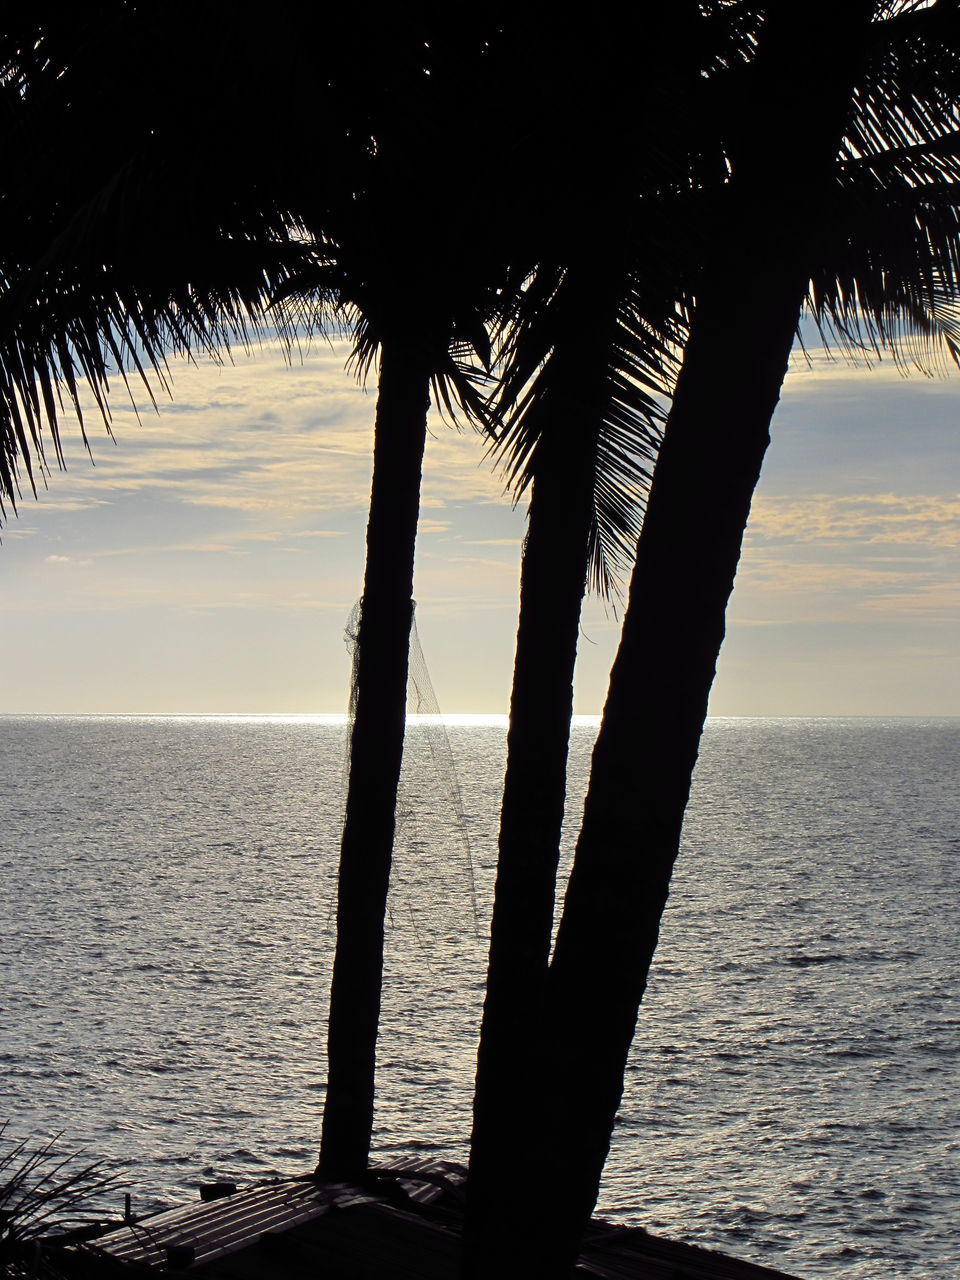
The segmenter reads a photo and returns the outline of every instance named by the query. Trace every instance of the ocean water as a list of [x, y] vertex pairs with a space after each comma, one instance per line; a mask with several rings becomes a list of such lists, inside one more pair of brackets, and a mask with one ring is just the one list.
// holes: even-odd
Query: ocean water
[[[600, 1207], [606, 1215], [786, 1270], [809, 1280], [955, 1280], [960, 1257], [960, 1003], [957, 994], [960, 720], [715, 720], [708, 723], [662, 940], [641, 1018]], [[319, 1131], [345, 728], [306, 718], [4, 717], [0, 723], [3, 996], [0, 1009], [0, 1113], [16, 1136], [63, 1134], [63, 1145], [114, 1161], [138, 1212], [196, 1195], [196, 1181], [216, 1176], [242, 1180], [313, 1167]], [[429, 726], [413, 726], [390, 919], [375, 1147], [382, 1154], [418, 1151], [465, 1160], [504, 745], [502, 726], [455, 724], [446, 731], [459, 778], [459, 798], [445, 785], [444, 744]], [[573, 733], [569, 838], [574, 837], [595, 728], [581, 723]]]

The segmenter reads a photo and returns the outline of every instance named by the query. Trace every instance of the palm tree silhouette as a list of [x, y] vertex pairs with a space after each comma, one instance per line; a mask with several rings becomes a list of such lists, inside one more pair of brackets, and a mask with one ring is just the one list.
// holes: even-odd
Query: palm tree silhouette
[[[957, 353], [952, 302], [957, 296], [956, 4], [811, 3], [804, 5], [681, 5], [712, 55], [719, 110], [705, 130], [690, 190], [714, 164], [719, 188], [703, 202], [694, 319], [641, 534], [623, 637], [594, 758], [589, 798], [552, 964], [546, 972], [569, 694], [552, 708], [551, 784], [512, 783], [502, 847], [522, 845], [534, 795], [547, 796], [526, 961], [543, 983], [540, 1101], [528, 1112], [524, 1136], [540, 1151], [540, 1185], [500, 1186], [506, 1223], [527, 1222], [521, 1249], [500, 1259], [497, 1274], [565, 1275], [592, 1207], [623, 1079], [623, 1068], [663, 909], [749, 504], [804, 297], [841, 342], [866, 338], [910, 358], [939, 338], [948, 357]], [[474, 221], [459, 222], [460, 250], [448, 218], [427, 195], [431, 181], [452, 186], [452, 170], [435, 162], [488, 77], [491, 48], [511, 30], [501, 14], [488, 26], [388, 24], [373, 49], [337, 28], [328, 44], [366, 57], [353, 79], [332, 54], [315, 81], [332, 123], [317, 139], [329, 171], [318, 177], [295, 165], [289, 140], [239, 185], [228, 213], [198, 221], [197, 243], [237, 256], [228, 267], [189, 256], [190, 220], [156, 265], [113, 223], [114, 193], [131, 202], [146, 183], [174, 223], [176, 185], [152, 179], [153, 134], [136, 133], [145, 160], [106, 183], [103, 168], [76, 166], [77, 199], [50, 203], [41, 181], [27, 206], [0, 205], [5, 293], [0, 304], [0, 391], [5, 397], [3, 486], [15, 498], [18, 466], [29, 468], [45, 417], [56, 433], [58, 384], [73, 396], [84, 375], [104, 395], [111, 356], [162, 361], [162, 344], [225, 338], [250, 307], [256, 321], [272, 298], [298, 296], [360, 313], [357, 356], [367, 370], [379, 351], [380, 394], [361, 644], [362, 702], [358, 699], [339, 909], [343, 950], [336, 960], [330, 1082], [321, 1170], [332, 1177], [363, 1171], [369, 1151], [385, 896], [400, 753], [420, 468], [429, 391], [483, 413], [468, 361], [486, 362], [486, 322], [513, 303], [499, 273], [521, 278], [541, 256], [561, 272], [559, 332], [545, 342], [538, 323], [517, 368], [549, 359], [535, 399], [523, 405], [519, 374], [495, 418], [519, 403], [520, 457], [532, 462], [533, 503], [524, 577], [524, 628], [556, 606], [566, 636], [580, 609], [601, 435], [571, 430], [572, 405], [601, 422], [620, 380], [650, 374], [641, 315], [666, 316], [688, 287], [682, 273], [650, 290], [658, 306], [624, 307], [624, 281], [585, 279], [554, 245], [537, 254], [528, 216], [521, 237], [476, 253]], [[522, 635], [514, 697], [512, 765], [536, 747], [537, 697], [529, 697], [536, 647]], [[583, 377], [570, 373], [572, 315], [604, 313], [584, 348]], [[4, 118], [15, 129], [31, 102], [9, 78], [0, 87]], [[109, 275], [94, 311], [78, 295], [105, 261]], [[572, 646], [565, 638], [550, 679], [568, 690]], [[815, 65], [822, 93], [799, 103], [796, 87]], [[500, 1061], [532, 1052], [506, 1030]], [[550, 548], [542, 530], [559, 528], [565, 512], [570, 523]], [[876, 218], [870, 238], [861, 233], [864, 207]], [[216, 205], [199, 164], [191, 177]], [[524, 943], [522, 913], [513, 913], [514, 938]], [[479, 224], [498, 225], [478, 198]], [[476, 1274], [492, 1274], [489, 1248]]]
[[[594, 251], [590, 261], [568, 269], [550, 300], [535, 299], [531, 325], [514, 336], [518, 357], [500, 385], [501, 403], [510, 405], [498, 447], [508, 458], [516, 493], [531, 493], [521, 567], [520, 608], [512, 689], [490, 951], [474, 1105], [467, 1222], [468, 1247], [501, 1253], [497, 1241], [512, 1230], [503, 1218], [502, 1176], [543, 1073], [539, 1024], [551, 944], [581, 607], [587, 588], [610, 601], [635, 546], [684, 324], [672, 299], [661, 315], [645, 305], [641, 282], [623, 261]], [[518, 399], [515, 388], [542, 357], [545, 362], [533, 383]]]
[[[890, 6], [864, 3], [837, 8], [820, 4], [758, 8], [757, 54], [736, 87], [735, 126], [727, 142], [732, 177], [724, 193], [727, 210], [696, 292], [696, 308], [638, 543], [627, 614], [594, 756], [588, 798], [547, 983], [547, 1071], [533, 1132], [545, 1175], [525, 1207], [533, 1227], [512, 1274], [566, 1275], [592, 1209], [622, 1089], [626, 1058], [658, 935], [747, 516], [805, 296], [813, 279], [812, 307], [826, 328], [910, 355], [957, 356], [958, 234], [956, 183], [960, 161], [954, 108], [960, 71], [956, 5], [938, 3], [925, 11], [893, 13]], [[820, 87], [816, 103], [800, 102], [795, 87], [814, 64]], [[883, 211], [871, 237], [862, 228], [864, 202], [873, 196]]]
[[[541, 100], [564, 104], [563, 83], [578, 82], [574, 119], [564, 117], [562, 106], [550, 116], [538, 180], [564, 216], [540, 214], [542, 265], [522, 307], [500, 393], [509, 413], [504, 445], [519, 491], [533, 488], [521, 573], [521, 598], [485, 1004], [479, 1051], [465, 1231], [467, 1274], [495, 1273], [526, 1231], [527, 1207], [504, 1193], [503, 1179], [549, 1071], [542, 1023], [552, 932], [580, 612], [586, 583], [605, 596], [633, 556], [666, 401], [671, 391], [687, 324], [684, 276], [691, 274], [688, 234], [698, 184], [688, 142], [689, 120], [677, 105], [696, 93], [703, 71], [703, 43], [691, 5], [598, 12], [589, 27], [551, 29], [549, 40], [530, 39], [524, 68]], [[518, 399], [516, 388], [542, 363], [541, 373]]]
[[[216, 5], [190, 18], [191, 42], [178, 44], [176, 13], [157, 14], [114, 0], [92, 19], [41, 5], [3, 33], [4, 102], [27, 161], [31, 145], [68, 121], [77, 191], [33, 162], [18, 189], [25, 206], [8, 219], [7, 289], [1, 311], [0, 395], [8, 413], [0, 477], [15, 496], [18, 460], [30, 471], [32, 453], [41, 456], [44, 417], [60, 461], [57, 390], [63, 384], [78, 410], [80, 373], [92, 388], [106, 422], [109, 364], [143, 360], [162, 371], [165, 349], [220, 349], [237, 329], [264, 324], [266, 310], [283, 301], [308, 331], [337, 318], [355, 333], [354, 358], [362, 377], [379, 363], [373, 481], [355, 679], [355, 705], [341, 865], [321, 1166], [324, 1177], [358, 1176], [366, 1168], [371, 1132], [385, 909], [406, 704], [406, 675], [421, 467], [430, 394], [452, 415], [458, 404], [482, 422], [487, 414], [474, 382], [490, 355], [485, 317], [502, 304], [504, 276], [491, 277], [491, 227], [482, 186], [452, 215], [435, 188], [459, 181], [458, 147], [477, 152], [484, 118], [473, 109], [485, 94], [476, 82], [488, 60], [485, 27], [441, 6], [426, 6], [420, 14], [381, 12], [359, 26], [309, 12], [278, 15], [278, 29], [261, 34], [234, 22], [221, 32]], [[235, 141], [214, 163], [202, 148], [186, 148], [185, 173], [171, 171], [163, 155], [192, 114], [232, 106], [271, 50], [290, 47], [301, 122], [320, 115], [316, 169], [297, 151], [304, 139], [272, 115], [257, 124], [249, 158], [238, 167]], [[112, 59], [127, 73], [121, 172], [90, 147], [103, 83], [114, 83]], [[169, 225], [180, 229], [168, 258], [157, 250]], [[319, 64], [304, 67], [307, 48]]]
[[[274, 296], [314, 253], [273, 199], [240, 200], [234, 173], [236, 154], [228, 146], [211, 158], [204, 149], [184, 148], [173, 160], [169, 145], [184, 124], [184, 94], [161, 93], [168, 50], [158, 30], [155, 55], [130, 66], [140, 28], [125, 4], [102, 5], [97, 17], [42, 3], [6, 16], [0, 38], [0, 120], [9, 167], [0, 216], [0, 497], [15, 510], [22, 482], [32, 489], [48, 466], [44, 448], [63, 466], [60, 425], [67, 403], [86, 438], [80, 391], [87, 385], [95, 410], [109, 430], [111, 380], [126, 381], [130, 369], [153, 397], [145, 373], [152, 368], [165, 388], [169, 353], [205, 353], [225, 359], [233, 346], [284, 328], [279, 310], [267, 314]], [[128, 111], [113, 114], [110, 148], [102, 145], [102, 121], [110, 107], [103, 86], [123, 82], [128, 67]]]
[[366, 188], [354, 190], [329, 224], [340, 278], [336, 291], [360, 316], [355, 349], [359, 367], [368, 369], [379, 352], [379, 382], [366, 562], [357, 644], [349, 781], [340, 861], [337, 943], [330, 1004], [327, 1089], [318, 1175], [330, 1179], [359, 1178], [367, 1167], [372, 1133], [385, 919], [405, 721], [408, 656], [421, 470], [430, 394], [450, 416], [461, 410], [483, 426], [490, 418], [478, 384], [490, 362], [488, 324], [506, 304], [516, 267], [508, 267], [498, 243], [488, 195], [472, 190], [468, 207], [452, 215], [435, 190], [455, 181], [443, 158], [454, 158], [471, 132], [464, 122], [489, 84], [487, 25], [438, 7], [416, 22], [408, 16], [389, 42], [390, 92], [383, 96], [380, 117], [371, 121], [375, 147]]

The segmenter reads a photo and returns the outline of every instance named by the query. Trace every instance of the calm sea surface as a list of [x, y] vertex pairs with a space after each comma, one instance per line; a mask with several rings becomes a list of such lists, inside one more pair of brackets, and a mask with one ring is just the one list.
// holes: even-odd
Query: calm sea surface
[[[600, 1205], [605, 1214], [806, 1276], [854, 1280], [955, 1280], [960, 1253], [960, 1004], [957, 997], [960, 720], [713, 720], [706, 733], [681, 855]], [[196, 1195], [197, 1180], [306, 1170], [315, 1159], [323, 1091], [325, 1022], [345, 729], [319, 720], [14, 717], [0, 720], [4, 984], [0, 1017], [0, 1112], [19, 1136], [63, 1130], [66, 1143], [121, 1163], [137, 1211]], [[504, 740], [501, 726], [450, 726], [469, 858], [434, 730], [415, 726], [389, 935], [376, 1148], [382, 1154], [417, 1151], [465, 1159], [485, 948], [473, 920], [470, 858], [480, 921], [489, 913]], [[575, 729], [570, 814], [578, 814], [594, 728]]]

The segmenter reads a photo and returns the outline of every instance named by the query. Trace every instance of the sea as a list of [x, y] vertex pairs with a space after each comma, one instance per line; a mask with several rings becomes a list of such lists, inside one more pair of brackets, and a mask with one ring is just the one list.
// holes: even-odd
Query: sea
[[[604, 1216], [817, 1280], [954, 1280], [960, 1269], [960, 949], [957, 944], [960, 843], [960, 719], [714, 719], [707, 723], [677, 868], [598, 1207]], [[314, 1166], [324, 1091], [324, 1048], [347, 728], [337, 717], [15, 717], [0, 718], [3, 991], [0, 1012], [0, 1111], [8, 1138], [58, 1139], [61, 1149], [107, 1162], [137, 1213], [196, 1198], [199, 1180], [250, 1181]], [[503, 721], [411, 722], [389, 917], [375, 1140], [378, 1156], [417, 1153], [465, 1162], [505, 745]], [[578, 721], [573, 728], [565, 866], [578, 824], [597, 721]], [[517, 1168], [535, 1177], [536, 1157], [517, 1134]]]

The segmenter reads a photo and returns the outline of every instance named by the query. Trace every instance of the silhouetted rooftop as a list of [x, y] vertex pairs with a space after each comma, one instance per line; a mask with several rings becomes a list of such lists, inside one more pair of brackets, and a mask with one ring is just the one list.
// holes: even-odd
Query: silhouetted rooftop
[[[464, 1168], [451, 1163], [410, 1157], [373, 1168], [367, 1187], [318, 1183], [309, 1178], [283, 1180], [161, 1213], [113, 1231], [97, 1240], [93, 1248], [111, 1259], [173, 1274], [193, 1273], [213, 1280], [272, 1280], [280, 1273], [287, 1280], [361, 1280], [388, 1275], [394, 1280], [457, 1280]], [[593, 1223], [581, 1254], [579, 1270], [583, 1275], [620, 1280], [795, 1280], [782, 1272], [648, 1234], [643, 1229], [618, 1227], [598, 1220]]]

